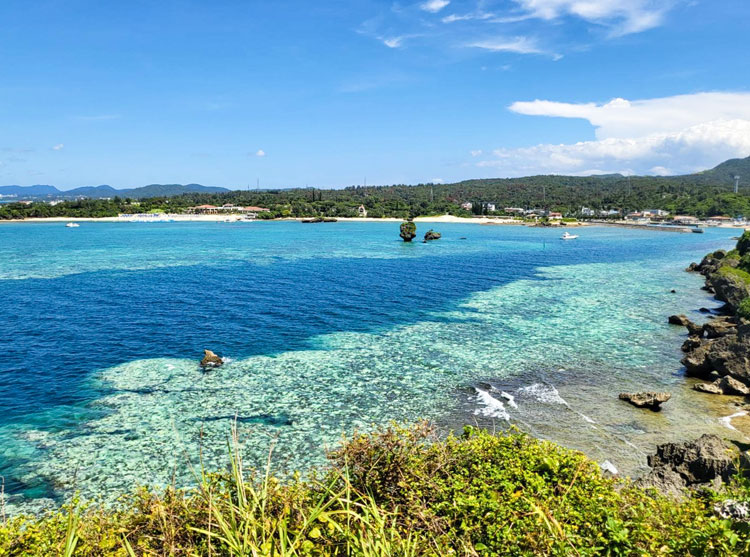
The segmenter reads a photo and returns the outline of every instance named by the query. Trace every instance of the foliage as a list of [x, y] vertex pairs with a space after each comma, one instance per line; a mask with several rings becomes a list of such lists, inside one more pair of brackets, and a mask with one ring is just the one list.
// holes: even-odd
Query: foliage
[[732, 277], [740, 281], [745, 284], [750, 285], [750, 273], [740, 268], [734, 268], [728, 265], [724, 265], [717, 270], [717, 274], [727, 277]]
[[[94, 217], [157, 210], [180, 212], [192, 206], [204, 204], [220, 205], [230, 203], [238, 205], [267, 207], [272, 211], [263, 217], [356, 217], [358, 205], [364, 205], [370, 217], [409, 218], [442, 214], [465, 216], [484, 214], [501, 215], [505, 207], [535, 208], [562, 212], [567, 217], [585, 217], [581, 213], [583, 206], [595, 210], [616, 210], [623, 214], [631, 211], [649, 209], [664, 209], [673, 214], [688, 214], [700, 217], [720, 215], [750, 215], [750, 190], [744, 185], [736, 195], [733, 191], [733, 176], [735, 172], [745, 176], [750, 173], [750, 158], [728, 161], [710, 171], [684, 176], [662, 177], [645, 176], [627, 177], [618, 174], [601, 176], [569, 176], [543, 175], [518, 178], [469, 180], [450, 184], [431, 184], [352, 187], [341, 189], [302, 188], [271, 190], [240, 190], [225, 192], [195, 191], [170, 197], [171, 193], [179, 190], [173, 185], [140, 187], [139, 196], [149, 195], [157, 197], [140, 197], [137, 202], [125, 197], [135, 189], [110, 199], [85, 199], [66, 201], [54, 206], [41, 202], [31, 204], [9, 203], [0, 205], [0, 219], [58, 216]], [[472, 202], [471, 212], [459, 207], [464, 202]], [[499, 210], [488, 211], [488, 203], [494, 204]], [[200, 189], [198, 185], [190, 185], [185, 188]]]
[[[282, 483], [267, 469], [261, 473], [245, 473], [237, 443], [229, 453], [229, 473], [203, 476], [198, 487], [187, 491], [168, 489], [160, 494], [142, 489], [124, 499], [114, 508], [86, 507], [75, 501], [58, 511], [39, 518], [17, 517], [0, 526], [0, 555], [42, 556], [64, 554], [82, 556], [119, 555], [311, 556], [582, 555], [740, 555], [750, 550], [750, 537], [745, 529], [715, 517], [710, 508], [722, 495], [711, 493], [676, 502], [603, 477], [597, 465], [579, 453], [513, 431], [497, 435], [469, 427], [462, 436], [439, 439], [428, 425], [420, 424], [410, 428], [391, 427], [369, 435], [356, 435], [331, 456], [331, 468], [304, 481], [297, 477]], [[748, 499], [750, 487], [739, 481], [732, 486], [729, 496]]]
[[400, 237], [406, 242], [411, 242], [416, 235], [416, 231], [417, 229], [416, 224], [412, 221], [405, 221], [400, 226]]
[[739, 305], [736, 312], [738, 316], [746, 320], [750, 320], [750, 297], [743, 299]]
[[750, 231], [745, 230], [742, 235], [737, 242], [736, 248], [740, 256], [746, 255], [750, 253]]

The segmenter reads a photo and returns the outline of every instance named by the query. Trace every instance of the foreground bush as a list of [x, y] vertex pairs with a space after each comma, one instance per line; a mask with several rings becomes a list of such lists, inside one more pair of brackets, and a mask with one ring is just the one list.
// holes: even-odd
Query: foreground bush
[[[740, 555], [750, 552], [750, 537], [742, 527], [713, 516], [712, 507], [719, 495], [706, 493], [678, 503], [602, 477], [598, 466], [581, 454], [519, 433], [496, 435], [468, 427], [463, 436], [438, 440], [426, 424], [407, 429], [393, 427], [371, 435], [354, 437], [332, 456], [332, 467], [316, 479], [279, 482], [267, 471], [262, 475], [244, 474], [237, 450], [230, 453], [231, 474], [206, 476], [194, 490], [157, 493], [143, 489], [121, 501], [115, 509], [83, 508], [75, 502], [58, 512], [41, 518], [15, 518], [0, 527], [0, 555], [113, 555], [318, 556], [569, 555]], [[741, 484], [731, 487], [731, 497], [747, 498], [750, 490]]]

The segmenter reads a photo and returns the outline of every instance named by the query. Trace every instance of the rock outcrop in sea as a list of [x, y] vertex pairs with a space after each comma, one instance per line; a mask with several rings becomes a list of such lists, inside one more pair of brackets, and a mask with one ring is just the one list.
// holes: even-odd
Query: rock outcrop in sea
[[406, 242], [411, 242], [416, 236], [416, 224], [412, 221], [405, 221], [400, 226], [400, 237]]
[[206, 349], [204, 352], [204, 356], [200, 363], [201, 367], [206, 368], [213, 368], [221, 366], [224, 362], [222, 358], [210, 350]]
[[662, 404], [666, 402], [671, 398], [671, 394], [666, 392], [640, 392], [636, 393], [619, 393], [619, 399], [626, 401], [639, 408], [647, 408], [653, 411], [659, 411]]
[[441, 234], [431, 229], [425, 234], [424, 239], [425, 243], [429, 241], [437, 240], [441, 238]]

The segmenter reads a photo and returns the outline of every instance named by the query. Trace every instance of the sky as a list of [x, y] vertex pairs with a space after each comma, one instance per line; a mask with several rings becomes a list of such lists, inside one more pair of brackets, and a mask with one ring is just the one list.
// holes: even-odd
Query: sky
[[130, 0], [124, 3], [83, 0], [2, 0], [0, 16], [0, 185], [53, 184], [63, 189], [104, 183], [121, 188], [157, 183], [197, 183], [234, 188], [319, 187], [460, 181], [464, 179], [550, 174], [682, 174], [709, 168], [728, 158], [750, 156], [750, 3], [746, 0], [510, 0], [332, 1]]

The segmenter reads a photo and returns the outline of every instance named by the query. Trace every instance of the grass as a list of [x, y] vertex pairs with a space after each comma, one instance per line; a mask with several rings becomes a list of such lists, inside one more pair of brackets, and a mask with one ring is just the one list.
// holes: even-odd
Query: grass
[[283, 483], [272, 474], [271, 458], [263, 471], [245, 471], [236, 437], [229, 445], [227, 473], [203, 474], [196, 489], [155, 491], [143, 488], [125, 497], [113, 508], [81, 505], [78, 500], [42, 517], [14, 517], [0, 526], [0, 555], [131, 556], [353, 556], [378, 557], [512, 555], [738, 555], [750, 553], [750, 537], [744, 527], [715, 517], [711, 505], [721, 497], [750, 498], [750, 487], [739, 481], [724, 494], [700, 493], [679, 502], [603, 477], [597, 465], [580, 453], [513, 431], [498, 435], [467, 427], [463, 435], [439, 439], [426, 423], [407, 428], [393, 426], [369, 435], [355, 435], [331, 456], [331, 466], [305, 480], [296, 477]]

